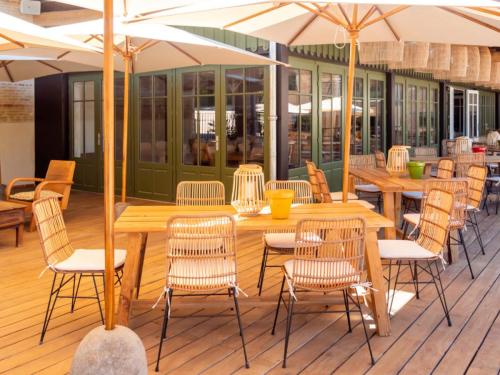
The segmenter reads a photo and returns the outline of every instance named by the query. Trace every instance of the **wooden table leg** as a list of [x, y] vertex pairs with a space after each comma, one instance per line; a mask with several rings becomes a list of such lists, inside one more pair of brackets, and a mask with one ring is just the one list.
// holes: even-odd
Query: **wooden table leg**
[[[383, 196], [384, 206], [384, 216], [391, 220], [396, 226], [395, 209], [395, 192], [383, 192], [384, 198]], [[395, 227], [386, 228], [384, 229], [385, 233], [385, 239], [396, 239], [396, 232]]]
[[383, 270], [378, 246], [377, 231], [368, 231], [366, 241], [366, 251], [365, 256], [368, 278], [371, 282], [373, 288], [378, 291], [371, 290], [371, 306], [373, 314], [373, 317], [376, 323], [379, 336], [390, 336], [390, 324], [387, 312], [386, 289], [386, 284], [383, 277]]
[[402, 194], [401, 192], [398, 192], [394, 193], [394, 200], [395, 200], [394, 204], [394, 208], [395, 216], [394, 214], [395, 220], [395, 227], [398, 227], [400, 222], [401, 222], [401, 208]]
[[22, 245], [23, 244], [24, 230], [24, 221], [16, 226], [16, 247], [18, 247]]
[[117, 323], [124, 326], [128, 326], [129, 316], [132, 303], [134, 289], [136, 284], [137, 273], [143, 234], [141, 233], [128, 233], [127, 253], [126, 260], [124, 265], [120, 296], [119, 300], [117, 316]]

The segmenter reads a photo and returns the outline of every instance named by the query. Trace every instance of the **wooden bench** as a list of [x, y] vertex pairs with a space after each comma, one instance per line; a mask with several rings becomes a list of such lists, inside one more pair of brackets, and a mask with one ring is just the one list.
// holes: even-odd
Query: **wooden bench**
[[10, 202], [0, 201], [0, 229], [12, 228], [16, 228], [16, 247], [22, 244], [24, 231], [25, 211], [25, 206], [20, 204]]

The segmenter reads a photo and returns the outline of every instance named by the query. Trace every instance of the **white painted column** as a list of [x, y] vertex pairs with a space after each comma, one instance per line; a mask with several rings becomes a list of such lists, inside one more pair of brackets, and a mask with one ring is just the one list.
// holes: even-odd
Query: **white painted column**
[[[277, 102], [276, 97], [277, 93], [276, 82], [276, 65], [271, 65], [269, 68], [269, 135], [269, 154], [268, 158], [269, 168], [269, 177], [271, 180], [276, 179], [277, 175], [277, 134], [276, 130], [277, 124], [277, 110], [276, 106]], [[276, 42], [270, 42], [269, 47], [269, 58], [276, 59]]]

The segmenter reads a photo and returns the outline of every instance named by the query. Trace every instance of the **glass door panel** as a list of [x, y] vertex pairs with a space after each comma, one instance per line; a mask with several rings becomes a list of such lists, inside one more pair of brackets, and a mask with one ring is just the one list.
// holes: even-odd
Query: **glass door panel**
[[369, 79], [369, 99], [370, 103], [369, 108], [369, 145], [369, 152], [373, 153], [384, 150], [384, 108], [385, 104], [384, 81], [381, 80]]
[[360, 77], [354, 77], [354, 83], [353, 100], [352, 107], [351, 138], [350, 153], [357, 155], [363, 154], [363, 143], [364, 133], [363, 129], [364, 119], [364, 107], [365, 103], [364, 94], [364, 79]]

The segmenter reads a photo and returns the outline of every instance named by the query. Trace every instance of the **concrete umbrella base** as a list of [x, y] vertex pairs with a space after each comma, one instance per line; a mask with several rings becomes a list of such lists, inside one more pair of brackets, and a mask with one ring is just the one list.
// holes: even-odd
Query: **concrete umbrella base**
[[122, 326], [117, 326], [112, 330], [106, 331], [103, 326], [99, 326], [88, 333], [81, 342], [78, 347], [73, 359], [71, 371], [71, 375], [112, 375], [116, 374], [145, 375], [148, 373], [145, 349], [141, 340], [133, 331], [126, 327]]

